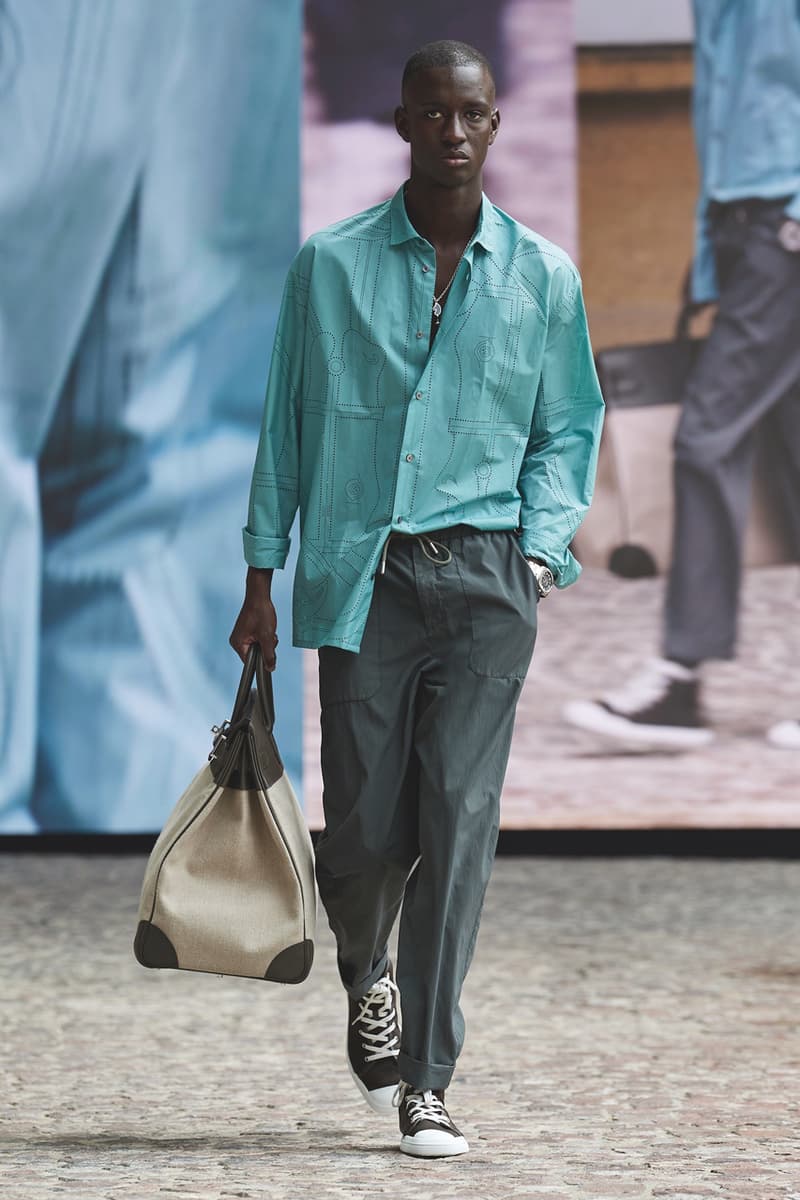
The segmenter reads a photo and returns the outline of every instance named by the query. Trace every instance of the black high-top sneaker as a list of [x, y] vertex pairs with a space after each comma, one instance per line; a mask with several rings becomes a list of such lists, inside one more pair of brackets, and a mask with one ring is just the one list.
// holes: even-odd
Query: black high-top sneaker
[[416, 1157], [433, 1158], [453, 1156], [467, 1153], [469, 1149], [467, 1141], [452, 1121], [444, 1105], [444, 1090], [418, 1090], [403, 1082], [398, 1093], [399, 1121], [401, 1135], [400, 1148], [402, 1152]]
[[349, 1000], [347, 1055], [351, 1073], [357, 1086], [372, 1109], [380, 1114], [391, 1114], [394, 1110], [394, 1099], [400, 1080], [397, 1057], [399, 1052], [400, 1034], [397, 999], [399, 994], [390, 962], [386, 974], [374, 984], [363, 997]]
[[595, 701], [574, 701], [564, 707], [563, 716], [570, 724], [642, 749], [659, 750], [690, 750], [705, 746], [713, 740], [713, 732], [704, 724], [699, 705], [699, 680], [696, 672], [678, 663], [663, 659], [655, 659], [647, 664], [622, 687]]

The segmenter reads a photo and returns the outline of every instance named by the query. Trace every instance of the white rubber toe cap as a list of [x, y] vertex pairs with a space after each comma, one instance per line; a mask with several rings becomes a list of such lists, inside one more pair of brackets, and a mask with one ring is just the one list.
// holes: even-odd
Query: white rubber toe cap
[[397, 1084], [369, 1091], [356, 1074], [348, 1060], [348, 1068], [355, 1083], [366, 1102], [377, 1113], [387, 1116], [392, 1115], [396, 1117], [397, 1108], [394, 1102], [397, 1091]]
[[454, 1156], [467, 1153], [470, 1147], [463, 1136], [454, 1136], [443, 1130], [425, 1129], [412, 1136], [406, 1135], [401, 1138], [400, 1145], [401, 1151], [412, 1156], [429, 1158]]
[[394, 1100], [397, 1090], [396, 1085], [372, 1090], [363, 1089], [364, 1097], [369, 1105], [374, 1111], [383, 1115], [396, 1115], [397, 1110]]

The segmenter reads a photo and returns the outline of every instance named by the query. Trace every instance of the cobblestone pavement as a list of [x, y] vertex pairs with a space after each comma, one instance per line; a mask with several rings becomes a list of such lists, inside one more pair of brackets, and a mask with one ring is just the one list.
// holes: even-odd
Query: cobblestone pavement
[[[795, 566], [750, 572], [745, 580], [739, 654], [735, 662], [707, 664], [704, 703], [718, 737], [710, 747], [690, 754], [626, 754], [591, 734], [569, 727], [560, 714], [567, 700], [597, 696], [625, 679], [644, 659], [657, 653], [663, 580], [624, 581], [599, 570], [586, 570], [577, 584], [548, 598], [539, 608], [539, 634], [533, 662], [520, 703], [503, 801], [503, 824], [509, 828], [800, 827], [800, 755], [772, 749], [763, 734], [775, 720], [800, 716], [800, 573]], [[311, 826], [322, 826], [316, 655], [306, 659], [304, 762], [304, 801]]]
[[425, 1163], [400, 1155], [392, 1122], [373, 1115], [359, 1099], [343, 1065], [345, 1001], [336, 977], [332, 942], [321, 924], [317, 959], [310, 978], [297, 989], [200, 975], [146, 971], [135, 963], [130, 949], [144, 859], [24, 855], [0, 857], [4, 942], [1, 966], [3, 1077], [0, 1105], [0, 1189], [7, 1200], [199, 1198], [343, 1198], [389, 1196], [412, 1200], [610, 1200], [629, 1196], [642, 1200], [800, 1200], [800, 1039], [796, 1015], [800, 957], [797, 910], [800, 865], [792, 862], [501, 859], [497, 864], [465, 999], [467, 1045], [447, 1101], [473, 1146], [464, 1159]]

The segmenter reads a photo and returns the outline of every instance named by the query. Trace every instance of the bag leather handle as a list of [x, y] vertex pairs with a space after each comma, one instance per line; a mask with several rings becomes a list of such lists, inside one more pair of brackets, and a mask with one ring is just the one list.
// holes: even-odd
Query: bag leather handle
[[252, 643], [248, 650], [238, 688], [229, 725], [234, 725], [243, 718], [249, 699], [254, 679], [265, 719], [266, 728], [271, 732], [274, 725], [275, 714], [274, 707], [274, 698], [271, 674], [266, 671], [258, 643]]

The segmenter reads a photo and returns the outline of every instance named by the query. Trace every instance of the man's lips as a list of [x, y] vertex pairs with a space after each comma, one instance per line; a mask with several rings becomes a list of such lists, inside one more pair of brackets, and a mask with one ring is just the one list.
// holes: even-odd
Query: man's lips
[[465, 162], [469, 161], [469, 157], [466, 154], [454, 152], [442, 156], [444, 161], [449, 162]]

